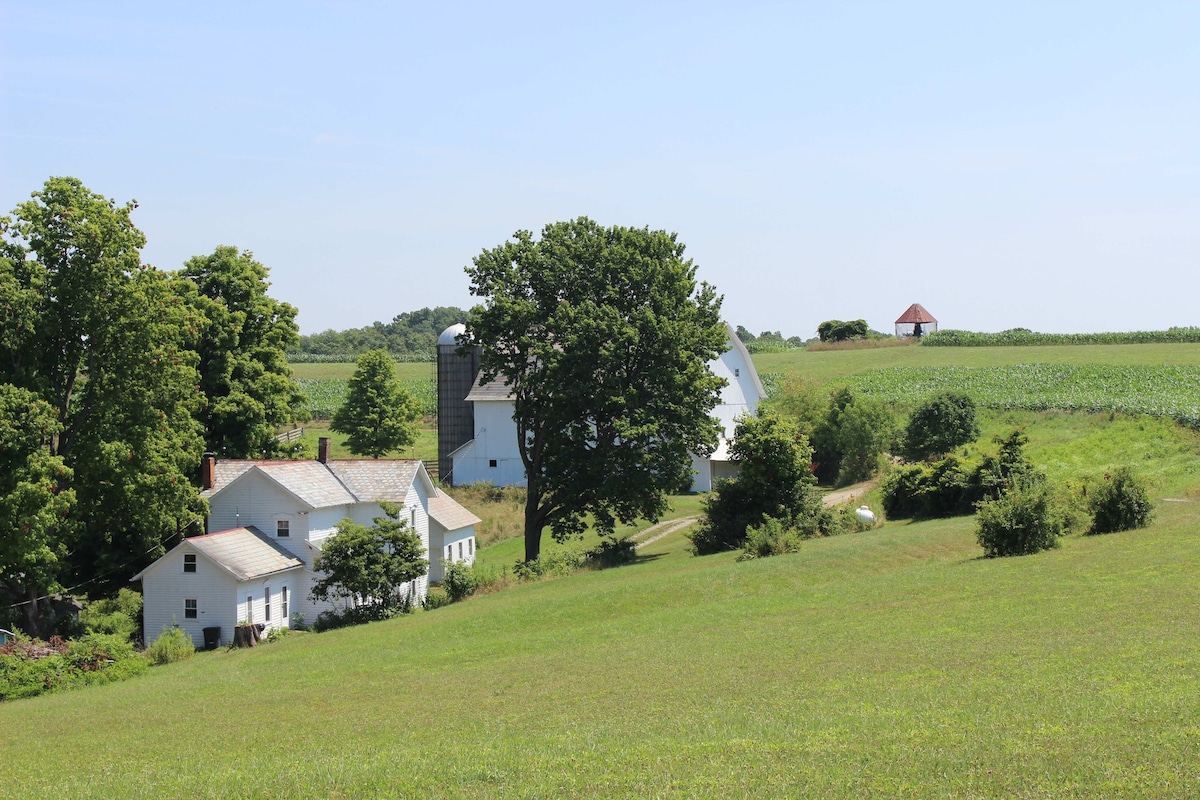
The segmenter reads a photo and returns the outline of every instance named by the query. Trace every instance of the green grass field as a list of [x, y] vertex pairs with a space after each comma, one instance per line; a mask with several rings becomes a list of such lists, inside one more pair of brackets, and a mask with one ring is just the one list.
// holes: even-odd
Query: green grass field
[[[1157, 506], [1154, 525], [1136, 532], [1066, 539], [1060, 549], [1022, 558], [983, 560], [971, 517], [923, 522], [892, 521], [874, 531], [808, 541], [798, 554], [737, 563], [733, 554], [693, 557], [681, 533], [656, 541], [631, 565], [516, 586], [438, 610], [325, 634], [297, 634], [255, 650], [209, 652], [126, 683], [0, 705], [1, 797], [461, 797], [1200, 798], [1200, 434], [1162, 418], [1135, 415], [988, 410], [981, 414], [984, 436], [966, 451], [994, 448], [989, 437], [1022, 427], [1030, 438], [1026, 453], [1055, 481], [1070, 481], [1128, 463], [1149, 478]], [[1032, 362], [1117, 365], [1200, 363], [1200, 345], [1043, 348], [908, 348], [758, 356], [759, 367], [827, 383], [888, 366], [995, 366]], [[510, 565], [522, 552], [519, 538], [502, 538], [478, 553], [481, 564]], [[674, 516], [698, 514], [700, 497], [677, 498]]]
[[872, 532], [809, 542], [799, 554], [736, 564], [730, 554], [693, 558], [678, 535], [658, 542], [633, 566], [524, 585], [431, 612], [321, 635], [301, 634], [255, 650], [208, 653], [128, 683], [0, 705], [5, 769], [19, 779], [0, 784], [0, 795], [27, 797], [564, 797], [1200, 797], [1200, 544], [1192, 505], [1165, 503], [1156, 526], [1136, 533], [1069, 539], [1060, 550], [1021, 559], [981, 560], [969, 518], [888, 526]]

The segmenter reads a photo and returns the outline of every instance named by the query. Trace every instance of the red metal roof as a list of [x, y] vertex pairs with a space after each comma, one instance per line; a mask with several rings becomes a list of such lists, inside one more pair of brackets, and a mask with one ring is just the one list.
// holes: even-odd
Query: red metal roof
[[896, 320], [896, 324], [921, 323], [937, 323], [937, 320], [925, 309], [918, 303], [914, 303]]

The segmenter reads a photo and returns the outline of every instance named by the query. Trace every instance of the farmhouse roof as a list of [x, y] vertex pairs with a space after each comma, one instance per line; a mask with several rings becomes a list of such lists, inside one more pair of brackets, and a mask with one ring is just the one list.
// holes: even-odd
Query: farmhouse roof
[[439, 490], [429, 497], [428, 514], [446, 530], [456, 530], [480, 523], [481, 519]]
[[201, 497], [212, 497], [253, 471], [263, 474], [312, 508], [320, 508], [376, 501], [403, 502], [421, 469], [421, 461], [412, 459], [339, 459], [326, 462], [311, 461], [232, 460], [215, 462], [213, 487], [202, 492]]
[[896, 324], [931, 323], [937, 323], [937, 321], [920, 303], [914, 303], [896, 320]]
[[[185, 539], [177, 548], [192, 548], [231, 574], [239, 581], [243, 581], [305, 566], [302, 561], [274, 542], [252, 525]], [[131, 579], [138, 580], [150, 569], [164, 561], [160, 559]]]

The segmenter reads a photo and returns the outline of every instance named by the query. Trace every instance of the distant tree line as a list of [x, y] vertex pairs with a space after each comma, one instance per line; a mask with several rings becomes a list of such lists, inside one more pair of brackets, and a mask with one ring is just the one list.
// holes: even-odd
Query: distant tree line
[[773, 352], [782, 352], [790, 349], [803, 348], [805, 344], [804, 340], [797, 336], [789, 337], [785, 339], [779, 331], [764, 331], [756, 336], [743, 326], [739, 325], [736, 330], [736, 334], [746, 347], [748, 352], [752, 353]]
[[343, 331], [327, 330], [323, 332], [300, 337], [294, 348], [289, 351], [289, 357], [294, 361], [308, 360], [303, 356], [325, 357], [318, 360], [342, 359], [350, 361], [371, 350], [385, 350], [398, 360], [435, 361], [437, 337], [448, 327], [467, 320], [467, 311], [456, 307], [426, 308], [399, 314], [389, 324], [377, 321], [371, 325]]

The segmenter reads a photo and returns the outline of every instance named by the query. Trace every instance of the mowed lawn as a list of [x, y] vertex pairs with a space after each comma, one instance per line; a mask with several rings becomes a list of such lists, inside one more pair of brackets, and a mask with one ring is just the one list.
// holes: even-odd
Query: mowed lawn
[[656, 542], [637, 564], [518, 587], [434, 611], [333, 633], [296, 635], [254, 650], [209, 653], [127, 683], [0, 705], [1, 795], [27, 797], [1019, 797], [1200, 797], [1200, 544], [1194, 503], [1161, 503], [1158, 522], [1147, 531], [1068, 539], [1060, 550], [1023, 558], [981, 560], [970, 518], [912, 524], [896, 521], [876, 531], [808, 542], [800, 554], [736, 563], [731, 554], [694, 558], [678, 535]]

